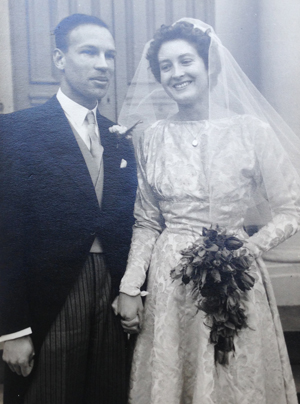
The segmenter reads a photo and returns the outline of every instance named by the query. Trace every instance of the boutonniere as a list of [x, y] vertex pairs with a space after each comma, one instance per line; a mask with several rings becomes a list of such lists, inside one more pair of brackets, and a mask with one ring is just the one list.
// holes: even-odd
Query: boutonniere
[[114, 133], [117, 135], [118, 139], [124, 138], [128, 139], [132, 139], [132, 133], [136, 126], [143, 122], [140, 120], [137, 122], [129, 128], [125, 127], [127, 126], [119, 125], [113, 125], [113, 126], [109, 128], [110, 133]]

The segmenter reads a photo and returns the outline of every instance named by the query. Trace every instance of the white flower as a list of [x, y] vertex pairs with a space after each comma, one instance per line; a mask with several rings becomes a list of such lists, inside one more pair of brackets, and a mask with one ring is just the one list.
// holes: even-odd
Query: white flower
[[110, 133], [115, 133], [120, 136], [125, 135], [128, 129], [128, 128], [122, 125], [113, 125], [113, 126], [109, 128]]
[[142, 123], [142, 121], [140, 120], [128, 129], [126, 126], [120, 125], [113, 125], [113, 126], [109, 128], [110, 133], [115, 133], [119, 138], [124, 137], [127, 139], [131, 139], [132, 137], [132, 132], [138, 124]]

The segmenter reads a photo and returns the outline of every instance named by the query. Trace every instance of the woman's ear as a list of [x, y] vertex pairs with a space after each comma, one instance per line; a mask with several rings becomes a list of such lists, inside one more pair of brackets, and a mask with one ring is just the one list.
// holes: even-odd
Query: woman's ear
[[65, 67], [65, 55], [63, 51], [57, 48], [53, 51], [53, 60], [55, 65], [59, 70], [63, 71]]

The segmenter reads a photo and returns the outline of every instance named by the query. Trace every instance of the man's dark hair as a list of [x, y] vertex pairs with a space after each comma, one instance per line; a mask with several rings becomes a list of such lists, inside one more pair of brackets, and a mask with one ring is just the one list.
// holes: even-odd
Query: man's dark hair
[[69, 36], [70, 32], [79, 26], [84, 25], [90, 25], [90, 24], [99, 26], [104, 28], [109, 29], [106, 23], [97, 17], [89, 15], [83, 14], [72, 14], [59, 22], [54, 31], [56, 47], [57, 48], [65, 52], [68, 50], [69, 42]]
[[147, 54], [147, 59], [149, 60], [150, 68], [154, 76], [159, 83], [160, 81], [160, 69], [158, 59], [158, 54], [161, 47], [163, 43], [173, 40], [180, 39], [184, 40], [194, 45], [200, 57], [203, 59], [206, 69], [208, 69], [208, 58], [210, 43], [210, 36], [203, 32], [199, 29], [194, 27], [193, 24], [183, 21], [182, 21], [170, 26], [162, 25], [160, 29], [155, 33], [154, 38], [150, 44], [150, 47]]

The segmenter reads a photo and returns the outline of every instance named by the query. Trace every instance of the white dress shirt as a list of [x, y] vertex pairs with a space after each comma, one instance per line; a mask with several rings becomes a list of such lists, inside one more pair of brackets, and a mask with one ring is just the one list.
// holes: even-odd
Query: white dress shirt
[[[86, 119], [87, 114], [90, 110], [72, 100], [63, 93], [61, 89], [59, 89], [57, 94], [57, 98], [70, 124], [76, 131], [80, 136], [90, 151], [90, 140], [88, 134], [88, 125]], [[97, 122], [96, 115], [98, 103], [93, 110], [91, 110], [94, 114], [95, 118], [95, 122]], [[99, 138], [99, 129], [96, 123], [95, 130], [96, 128], [96, 133]]]

